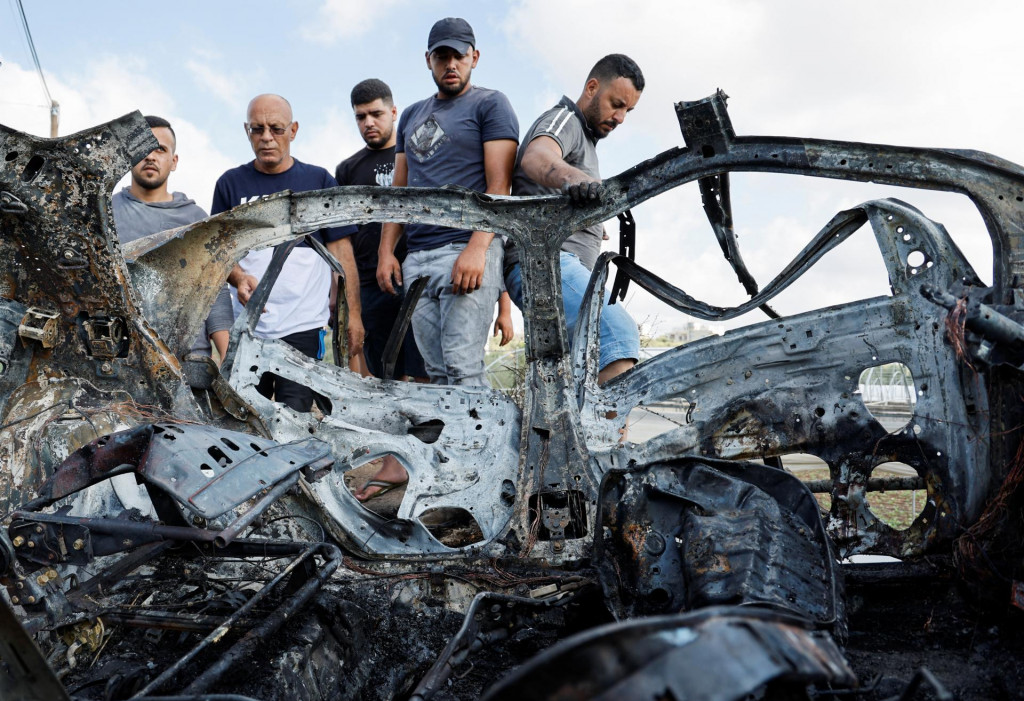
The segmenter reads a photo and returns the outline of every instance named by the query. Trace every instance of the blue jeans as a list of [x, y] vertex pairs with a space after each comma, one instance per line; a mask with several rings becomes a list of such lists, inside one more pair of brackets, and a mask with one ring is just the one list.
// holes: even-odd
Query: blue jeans
[[484, 276], [480, 289], [467, 294], [457, 295], [452, 292], [452, 266], [466, 247], [466, 243], [450, 243], [434, 249], [409, 252], [402, 266], [403, 280], [408, 287], [419, 277], [426, 276], [430, 279], [413, 313], [412, 323], [415, 339], [431, 383], [453, 385], [487, 385], [484, 360], [485, 348], [500, 291], [503, 250], [501, 238], [496, 236], [487, 250]]
[[[616, 360], [627, 359], [637, 360], [639, 356], [639, 334], [637, 325], [621, 304], [609, 305], [610, 296], [606, 293], [600, 320], [600, 370]], [[574, 253], [560, 251], [560, 260], [564, 310], [570, 342], [573, 335], [580, 308], [591, 274]], [[522, 283], [520, 266], [518, 262], [509, 272], [505, 279], [506, 288], [513, 302], [522, 310]]]

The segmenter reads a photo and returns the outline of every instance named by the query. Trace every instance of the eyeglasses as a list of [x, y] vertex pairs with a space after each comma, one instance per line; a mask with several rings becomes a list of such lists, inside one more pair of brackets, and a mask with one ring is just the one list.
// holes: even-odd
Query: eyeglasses
[[272, 135], [276, 136], [280, 136], [284, 135], [291, 123], [287, 126], [269, 125], [265, 126], [261, 125], [246, 124], [246, 131], [251, 136], [262, 136], [265, 131], [269, 130]]

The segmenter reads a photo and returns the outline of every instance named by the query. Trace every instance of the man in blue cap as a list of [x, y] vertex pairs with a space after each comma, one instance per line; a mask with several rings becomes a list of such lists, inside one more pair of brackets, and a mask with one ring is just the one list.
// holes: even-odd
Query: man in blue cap
[[[472, 85], [470, 76], [480, 57], [472, 27], [462, 18], [446, 18], [434, 23], [427, 41], [426, 62], [438, 90], [434, 95], [407, 108], [399, 119], [393, 186], [436, 187], [459, 185], [482, 193], [509, 195], [519, 133], [517, 117], [504, 93]], [[427, 276], [430, 280], [412, 318], [414, 334], [431, 382], [438, 384], [486, 385], [484, 350], [501, 287], [502, 241], [492, 233], [432, 225], [384, 223], [378, 255], [377, 281], [382, 289], [393, 294], [402, 281]], [[400, 466], [390, 474], [380, 473], [355, 496], [363, 500], [388, 490], [388, 484], [402, 484], [407, 478]], [[408, 253], [401, 265], [393, 251], [404, 231]]]
[[[452, 184], [491, 194], [508, 195], [519, 132], [518, 121], [506, 96], [497, 91], [471, 85], [471, 74], [480, 57], [473, 30], [464, 19], [448, 17], [435, 23], [429, 34], [426, 61], [437, 87], [436, 94], [407, 108], [398, 123], [394, 186], [439, 187]], [[427, 275], [431, 280], [413, 316], [413, 330], [432, 383], [485, 385], [484, 347], [501, 285], [501, 240], [495, 242], [493, 233], [422, 224], [383, 225], [376, 277], [382, 289], [391, 292], [405, 280]], [[408, 252], [405, 263], [400, 265], [393, 251], [404, 230]]]

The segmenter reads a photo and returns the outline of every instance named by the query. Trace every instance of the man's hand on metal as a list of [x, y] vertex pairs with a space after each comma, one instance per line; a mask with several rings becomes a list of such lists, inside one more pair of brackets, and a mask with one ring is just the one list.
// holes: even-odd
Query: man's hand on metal
[[603, 183], [599, 180], [592, 180], [575, 183], [564, 183], [562, 187], [562, 192], [568, 195], [573, 203], [578, 206], [590, 205], [600, 202], [603, 192]]

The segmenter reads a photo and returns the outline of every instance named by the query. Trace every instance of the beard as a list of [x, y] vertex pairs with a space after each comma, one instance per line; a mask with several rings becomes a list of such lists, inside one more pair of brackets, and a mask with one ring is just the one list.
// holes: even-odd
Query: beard
[[389, 141], [393, 133], [393, 127], [386, 132], [380, 132], [380, 135], [371, 139], [363, 138], [366, 145], [373, 149], [380, 149]]
[[450, 97], [458, 96], [464, 89], [468, 81], [468, 77], [455, 84], [447, 84], [443, 82], [444, 75], [440, 81], [435, 75], [434, 81], [439, 91], [444, 94]]
[[138, 175], [133, 174], [133, 181], [145, 190], [155, 190], [159, 188], [167, 181], [167, 177], [159, 174], [153, 175], [143, 174], [141, 173]]
[[[595, 95], [582, 111], [583, 114], [594, 138], [599, 140], [605, 138], [619, 125], [612, 120], [600, 121], [600, 108], [598, 98]], [[609, 129], [605, 132], [598, 127], [605, 126]]]

